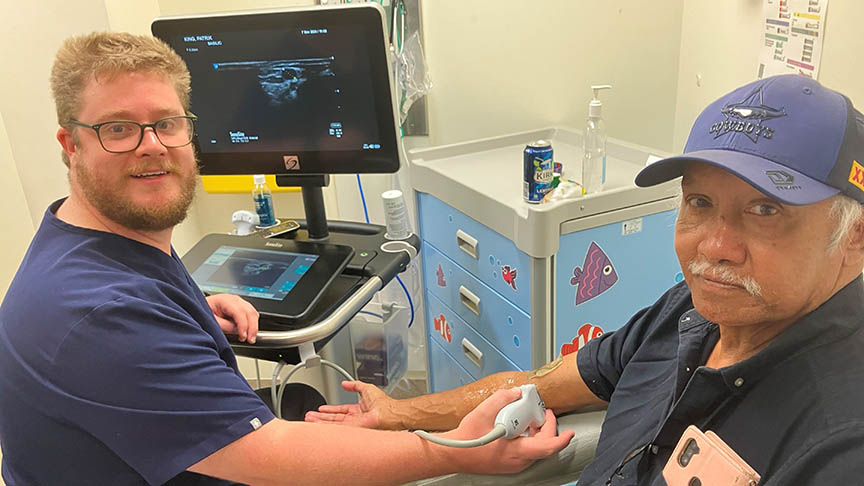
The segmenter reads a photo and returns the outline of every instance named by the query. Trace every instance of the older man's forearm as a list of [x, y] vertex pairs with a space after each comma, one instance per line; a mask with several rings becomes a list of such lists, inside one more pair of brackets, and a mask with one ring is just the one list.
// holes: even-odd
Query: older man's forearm
[[574, 411], [580, 412], [605, 409], [607, 402], [600, 399], [587, 387], [579, 372], [576, 358], [577, 352], [561, 357], [535, 370], [524, 372], [503, 372], [494, 374], [458, 388], [444, 392], [403, 400], [394, 401], [390, 409], [382, 413], [381, 428], [398, 429], [448, 430], [456, 427], [464, 416], [498, 389], [515, 387], [530, 383], [536, 385], [538, 392], [548, 408], [558, 414]]
[[450, 430], [456, 428], [464, 416], [497, 390], [516, 387], [528, 383], [529, 372], [501, 372], [486, 377], [458, 388], [439, 393], [431, 394], [409, 399], [396, 400], [388, 411], [381, 415], [381, 428], [392, 429]]

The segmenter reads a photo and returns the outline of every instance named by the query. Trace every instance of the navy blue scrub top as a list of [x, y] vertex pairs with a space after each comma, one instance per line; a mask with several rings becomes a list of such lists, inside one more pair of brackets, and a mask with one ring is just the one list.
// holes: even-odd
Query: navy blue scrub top
[[604, 485], [611, 476], [611, 485], [666, 485], [661, 472], [687, 425], [694, 424], [702, 430], [713, 430], [762, 476], [761, 485], [808, 486], [864, 484], [864, 282], [858, 277], [821, 306], [792, 325], [755, 356], [726, 368], [713, 369], [703, 366], [719, 337], [718, 325], [706, 320], [693, 307], [690, 291], [684, 282], [672, 288], [653, 305], [639, 312], [622, 328], [589, 341], [576, 357], [580, 373], [592, 392], [609, 404], [594, 461], [583, 471], [579, 486]]
[[55, 485], [70, 486], [173, 485], [219, 486], [233, 483], [188, 472], [189, 467], [275, 418], [242, 376], [230, 346], [203, 295], [175, 253], [169, 255], [153, 247], [118, 235], [74, 226], [55, 218], [62, 199], [49, 207], [0, 309], [0, 442], [3, 446], [2, 475], [7, 486]]

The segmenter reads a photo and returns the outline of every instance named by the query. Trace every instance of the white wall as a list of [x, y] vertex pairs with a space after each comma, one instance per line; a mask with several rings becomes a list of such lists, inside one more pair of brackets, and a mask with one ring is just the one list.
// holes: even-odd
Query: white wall
[[3, 203], [3, 209], [0, 214], [0, 240], [0, 296], [1, 301], [34, 233], [34, 226], [29, 214], [26, 200], [16, 166], [15, 166], [2, 115], [0, 113], [0, 197]]
[[423, 18], [426, 51], [434, 86], [429, 102], [431, 135], [433, 145], [549, 126], [569, 126], [582, 129], [593, 84], [613, 84], [614, 90], [604, 93], [604, 113], [610, 136], [665, 150], [671, 149], [674, 117], [683, 0], [548, 0], [528, 2], [520, 0], [424, 0]]
[[187, 0], [157, 0], [160, 8], [161, 15], [183, 15], [203, 13], [269, 8], [314, 5], [318, 3], [316, 0]]
[[[762, 41], [764, 20], [760, 20], [763, 2], [759, 0], [714, 1], [710, 0], [687, 0], [684, 5], [682, 35], [674, 136], [674, 151], [682, 151], [691, 126], [702, 109], [715, 99], [739, 86], [756, 79], [759, 47]], [[818, 79], [822, 83], [849, 96], [859, 109], [864, 108], [864, 64], [857, 60], [864, 50], [864, 38], [859, 34], [864, 19], [864, 4], [857, 0], [832, 0], [828, 7], [822, 66]], [[701, 87], [697, 85], [697, 75], [701, 77]]]
[[0, 54], [5, 70], [0, 79], [0, 206], [3, 210], [0, 214], [0, 291], [1, 301], [48, 204], [67, 193], [66, 170], [60, 159], [60, 146], [53, 140], [57, 127], [48, 81], [49, 72], [54, 53], [62, 40], [70, 35], [88, 30], [105, 30], [108, 25], [102, 1], [92, 0], [76, 2], [74, 8], [56, 0], [37, 2], [0, 2]]
[[150, 34], [150, 24], [153, 18], [159, 16], [160, 12], [159, 5], [157, 0], [137, 0], [133, 2], [126, 0], [104, 0], [110, 30], [115, 31], [123, 31], [138, 34]]
[[[546, 0], [531, 2], [520, 0], [421, 0], [424, 47], [433, 87], [428, 99], [430, 137], [403, 138], [407, 149], [429, 145], [439, 145], [550, 126], [567, 126], [582, 129], [593, 84], [613, 84], [614, 90], [604, 93], [604, 113], [610, 136], [669, 151], [672, 146], [683, 0], [660, 0], [652, 3], [638, 0]], [[336, 177], [340, 217], [355, 220], [364, 219], [355, 177]], [[384, 223], [379, 194], [393, 185], [389, 176], [362, 176], [371, 222]], [[406, 189], [408, 178], [400, 173], [401, 188]], [[413, 210], [413, 201], [408, 200], [409, 209]]]
[[[59, 0], [44, 0], [37, 2], [0, 2], [0, 55], [6, 70], [0, 78], [0, 113], [4, 118], [12, 156], [18, 172], [32, 222], [37, 226], [45, 209], [51, 202], [67, 193], [66, 170], [60, 159], [60, 147], [54, 137], [57, 127], [53, 101], [50, 94], [48, 78], [54, 55], [61, 42], [70, 35], [96, 30], [108, 30], [108, 24], [103, 0], [83, 0], [72, 3]], [[6, 194], [2, 198], [5, 204]]]

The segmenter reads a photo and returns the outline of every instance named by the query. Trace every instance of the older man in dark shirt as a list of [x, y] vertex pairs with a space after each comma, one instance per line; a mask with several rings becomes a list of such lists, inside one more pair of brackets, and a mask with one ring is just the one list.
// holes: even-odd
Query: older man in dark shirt
[[546, 404], [557, 412], [607, 409], [595, 460], [584, 470], [578, 485], [665, 485], [661, 472], [688, 424], [713, 431], [762, 477], [761, 485], [822, 485], [861, 484], [864, 473], [864, 336], [864, 119], [848, 98], [800, 75], [767, 78], [737, 89], [710, 105], [696, 120], [683, 155], [662, 160], [642, 170], [635, 184], [648, 187], [681, 176], [682, 200], [675, 232], [675, 248], [686, 279], [632, 318], [624, 327], [588, 342], [584, 348], [532, 372], [496, 374], [452, 391], [396, 402], [372, 387], [354, 382], [345, 386], [363, 395], [359, 405], [326, 407], [307, 415], [307, 420], [329, 420], [383, 428], [449, 428], [478, 401], [499, 387], [534, 382]]

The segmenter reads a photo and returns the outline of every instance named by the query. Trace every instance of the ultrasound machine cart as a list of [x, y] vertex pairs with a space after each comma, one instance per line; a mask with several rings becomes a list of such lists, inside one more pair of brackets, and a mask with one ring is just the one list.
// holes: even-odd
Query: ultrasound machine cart
[[[306, 317], [290, 321], [270, 318], [262, 314], [259, 333], [255, 344], [231, 342], [237, 355], [277, 362], [271, 386], [272, 403], [278, 416], [281, 412], [280, 405], [284, 386], [297, 370], [322, 365], [333, 368], [349, 381], [354, 381], [354, 377], [338, 365], [321, 358], [317, 353], [340, 330], [382, 289], [398, 274], [403, 272], [420, 249], [420, 238], [413, 234], [407, 240], [386, 240], [384, 226], [361, 223], [339, 221], [325, 222], [329, 235], [310, 233], [310, 228], [315, 228], [317, 219], [310, 212], [310, 201], [306, 200], [307, 220], [298, 220], [301, 229], [291, 233], [289, 237], [301, 240], [325, 241], [354, 248], [354, 253], [344, 270], [325, 289]], [[277, 379], [286, 364], [296, 364], [277, 384]]]
[[[301, 229], [275, 237], [268, 242], [289, 241], [348, 246], [354, 250], [341, 272], [328, 280], [302, 315], [280, 315], [278, 305], [291, 303], [293, 287], [265, 298], [256, 298], [254, 293], [234, 292], [247, 298], [261, 313], [256, 344], [231, 342], [238, 355], [278, 362], [271, 389], [274, 411], [280, 416], [282, 387], [277, 389], [277, 379], [286, 364], [297, 364], [282, 380], [283, 385], [297, 369], [324, 364], [353, 379], [344, 369], [319, 357], [317, 352], [417, 255], [421, 242], [415, 234], [401, 240], [387, 240], [383, 226], [351, 222], [326, 222], [321, 188], [329, 184], [329, 174], [392, 173], [399, 169], [398, 133], [384, 10], [375, 3], [158, 18], [152, 23], [152, 33], [172, 46], [189, 66], [192, 82], [191, 111], [198, 116], [195, 141], [203, 175], [275, 174], [278, 186], [301, 186], [307, 219], [299, 221]], [[219, 263], [218, 252], [198, 251], [201, 242], [182, 259], [193, 276], [213, 258]], [[266, 253], [259, 236], [244, 241]]]

